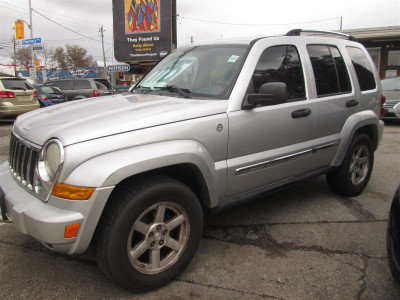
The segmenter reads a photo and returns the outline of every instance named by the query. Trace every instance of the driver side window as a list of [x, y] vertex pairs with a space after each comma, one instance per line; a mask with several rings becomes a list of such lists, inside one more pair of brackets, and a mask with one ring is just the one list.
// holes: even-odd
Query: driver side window
[[295, 46], [289, 45], [283, 45], [281, 46], [275, 46], [264, 50], [258, 62], [252, 77], [249, 88], [249, 93], [259, 94], [260, 88], [263, 84], [273, 82], [280, 82], [286, 84], [288, 95], [288, 101], [306, 100], [304, 79], [302, 67], [299, 55]]

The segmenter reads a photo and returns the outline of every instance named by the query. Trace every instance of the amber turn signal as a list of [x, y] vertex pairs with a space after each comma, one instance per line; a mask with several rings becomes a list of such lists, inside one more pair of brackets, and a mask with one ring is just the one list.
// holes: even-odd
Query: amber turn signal
[[61, 198], [72, 200], [88, 200], [93, 194], [96, 188], [92, 187], [84, 187], [76, 186], [60, 183], [56, 183], [52, 191], [52, 195]]
[[65, 232], [64, 237], [67, 238], [72, 238], [76, 237], [80, 227], [80, 223], [75, 224], [69, 225], [65, 227]]

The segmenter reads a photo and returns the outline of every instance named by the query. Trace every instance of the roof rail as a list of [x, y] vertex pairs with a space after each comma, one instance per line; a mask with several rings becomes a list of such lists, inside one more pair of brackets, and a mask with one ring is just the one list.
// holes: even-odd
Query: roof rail
[[356, 38], [350, 35], [342, 33], [332, 31], [328, 31], [310, 30], [294, 29], [287, 32], [285, 36], [300, 36], [302, 32], [308, 33], [306, 32], [313, 33], [328, 34], [342, 36], [340, 37], [344, 37], [351, 41], [357, 41]]

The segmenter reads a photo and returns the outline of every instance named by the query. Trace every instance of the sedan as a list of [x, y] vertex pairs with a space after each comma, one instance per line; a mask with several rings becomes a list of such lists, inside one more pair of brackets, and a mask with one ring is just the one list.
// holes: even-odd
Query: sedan
[[34, 85], [34, 86], [37, 91], [39, 96], [38, 100], [41, 107], [45, 107], [51, 105], [65, 102], [67, 99], [66, 95], [57, 87], [50, 85], [46, 85], [40, 84], [42, 85]]

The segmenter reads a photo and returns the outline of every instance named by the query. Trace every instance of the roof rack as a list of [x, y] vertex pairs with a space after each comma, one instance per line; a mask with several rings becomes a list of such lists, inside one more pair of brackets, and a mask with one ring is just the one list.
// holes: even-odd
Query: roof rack
[[294, 29], [287, 32], [285, 36], [300, 36], [302, 32], [308, 33], [312, 33], [327, 34], [336, 35], [347, 38], [348, 40], [353, 41], [357, 41], [356, 38], [350, 35], [342, 33], [332, 31], [328, 31], [310, 30]]

